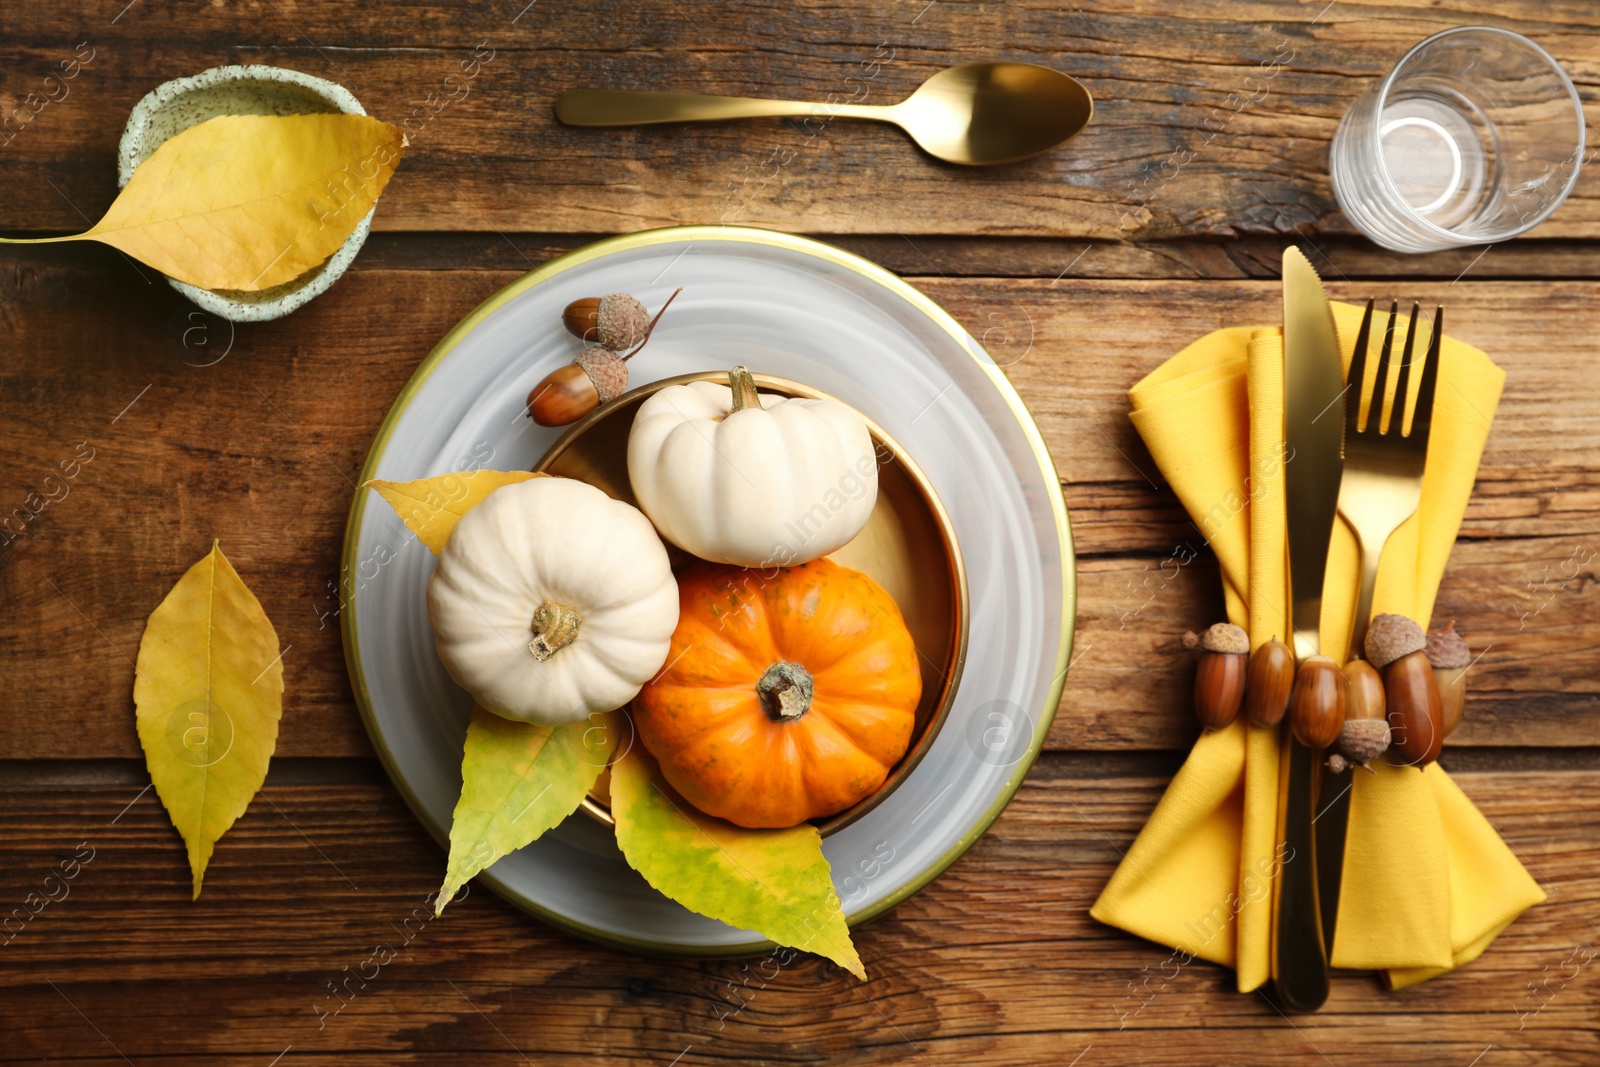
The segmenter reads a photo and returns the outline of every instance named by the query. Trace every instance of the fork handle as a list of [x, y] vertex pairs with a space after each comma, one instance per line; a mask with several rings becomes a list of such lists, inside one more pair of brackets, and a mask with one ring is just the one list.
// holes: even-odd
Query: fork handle
[[[1330, 953], [1335, 941], [1350, 800], [1351, 770], [1338, 773], [1326, 773], [1321, 783], [1332, 796], [1314, 822], [1317, 859], [1318, 906], [1324, 943]], [[1364, 654], [1363, 648], [1382, 551], [1394, 529], [1377, 536], [1378, 531], [1357, 529], [1358, 550], [1361, 563], [1361, 578], [1356, 611], [1351, 629], [1350, 655]], [[1376, 540], [1376, 548], [1368, 548]]]
[[1387, 540], [1387, 536], [1379, 544], [1369, 549], [1362, 538], [1360, 554], [1362, 562], [1358, 601], [1351, 632], [1350, 655], [1363, 654], [1364, 637], [1370, 619], [1374, 589], [1383, 546]]
[[1362, 590], [1355, 599], [1355, 624], [1350, 627], [1350, 654], [1362, 653], [1363, 659], [1362, 646], [1366, 639], [1366, 624], [1373, 616], [1373, 585], [1378, 584], [1378, 562], [1382, 557], [1382, 544], [1371, 553], [1362, 544]]

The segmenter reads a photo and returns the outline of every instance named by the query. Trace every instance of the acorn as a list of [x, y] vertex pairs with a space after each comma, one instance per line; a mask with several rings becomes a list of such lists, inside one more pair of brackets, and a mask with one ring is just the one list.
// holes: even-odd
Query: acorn
[[567, 330], [582, 340], [619, 352], [634, 348], [644, 340], [650, 330], [650, 316], [643, 304], [629, 293], [615, 293], [600, 297], [588, 297], [573, 301], [563, 312], [563, 323]]
[[1293, 736], [1302, 744], [1313, 749], [1322, 749], [1334, 744], [1339, 737], [1345, 716], [1345, 680], [1335, 662], [1329, 657], [1318, 655], [1306, 658], [1299, 666], [1291, 693], [1288, 715]]
[[1383, 682], [1376, 669], [1363, 659], [1351, 659], [1342, 670], [1346, 685], [1345, 716], [1334, 750], [1327, 760], [1327, 767], [1334, 774], [1340, 773], [1352, 765], [1366, 767], [1389, 748], [1391, 733], [1386, 716], [1386, 703]]
[[583, 349], [572, 363], [557, 369], [535, 386], [528, 398], [529, 415], [541, 426], [558, 426], [570, 423], [625, 392], [627, 387], [628, 373], [623, 357], [605, 347], [594, 345]]
[[1246, 673], [1245, 696], [1245, 708], [1250, 724], [1259, 727], [1273, 727], [1279, 723], [1287, 710], [1295, 675], [1294, 653], [1286, 645], [1275, 637], [1260, 646], [1251, 656]]
[[1460, 723], [1464, 710], [1466, 670], [1473, 660], [1465, 640], [1455, 630], [1453, 621], [1446, 626], [1429, 631], [1426, 638], [1426, 655], [1433, 669], [1442, 704], [1442, 737], [1447, 739]]
[[1366, 658], [1380, 671], [1384, 682], [1387, 718], [1391, 731], [1390, 762], [1402, 765], [1423, 766], [1437, 759], [1443, 740], [1443, 706], [1433, 671], [1426, 654], [1426, 638], [1420, 625], [1408, 618], [1394, 614], [1382, 614], [1371, 620], [1365, 641]]
[[550, 373], [533, 388], [527, 399], [528, 414], [538, 424], [551, 427], [570, 424], [626, 391], [629, 378], [626, 363], [644, 347], [661, 317], [682, 289], [678, 288], [651, 320], [640, 303], [628, 294], [613, 294], [600, 298], [584, 298], [569, 304], [562, 317], [567, 330], [581, 337], [593, 336], [602, 342], [587, 347], [571, 363]]
[[1191, 634], [1185, 637], [1185, 646], [1192, 647], [1196, 643], [1201, 649], [1197, 670], [1194, 694], [1196, 716], [1206, 729], [1221, 729], [1231, 724], [1238, 714], [1245, 692], [1245, 677], [1249, 648], [1248, 636], [1242, 628], [1230, 623], [1219, 623], [1210, 627], [1191, 644]]

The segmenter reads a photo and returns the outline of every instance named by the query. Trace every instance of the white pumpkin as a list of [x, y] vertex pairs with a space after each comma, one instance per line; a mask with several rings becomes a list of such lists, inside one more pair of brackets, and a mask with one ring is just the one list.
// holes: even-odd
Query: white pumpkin
[[730, 373], [731, 387], [709, 381], [662, 388], [639, 407], [628, 443], [628, 469], [635, 497], [663, 537], [704, 560], [749, 567], [796, 566], [835, 551], [863, 530], [877, 497], [877, 461], [873, 442], [861, 414], [841, 402], [757, 394], [749, 372], [739, 366]]
[[566, 478], [542, 477], [498, 488], [458, 520], [440, 554], [428, 587], [428, 607], [439, 656], [452, 677], [486, 709], [506, 717], [552, 726], [580, 721], [593, 712], [613, 710], [627, 703], [663, 665], [678, 618], [678, 592], [664, 546], [644, 514], [590, 485]]

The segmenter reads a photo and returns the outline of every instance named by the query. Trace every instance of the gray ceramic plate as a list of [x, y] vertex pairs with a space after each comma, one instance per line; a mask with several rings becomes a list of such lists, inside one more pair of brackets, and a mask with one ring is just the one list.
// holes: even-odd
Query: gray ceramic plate
[[[1070, 654], [1075, 597], [1071, 538], [1056, 473], [1037, 429], [1004, 375], [969, 334], [925, 296], [887, 271], [828, 245], [775, 232], [731, 227], [681, 227], [610, 238], [550, 262], [492, 296], [439, 342], [402, 391], [374, 440], [362, 477], [405, 481], [468, 468], [528, 469], [558, 436], [523, 416], [525, 397], [543, 376], [571, 359], [576, 341], [560, 328], [560, 312], [572, 299], [628, 290], [654, 309], [678, 286], [684, 287], [656, 338], [630, 365], [633, 384], [740, 363], [814, 386], [860, 408], [913, 455], [951, 515], [965, 559], [972, 608], [967, 663], [946, 723], [922, 761], [891, 796], [823, 844], [849, 921], [857, 923], [889, 909], [933, 880], [978, 839], [1012, 796], [1041, 747], [1059, 698]], [[357, 491], [346, 533], [342, 622], [350, 677], [368, 731], [393, 780], [431, 834], [443, 844], [460, 786], [460, 759], [472, 701], [453, 685], [436, 658], [424, 601], [434, 559], [372, 491]], [[518, 907], [586, 936], [644, 951], [714, 955], [753, 954], [769, 944], [759, 936], [692, 913], [657, 893], [626, 865], [608, 829], [579, 815], [479, 876]]]

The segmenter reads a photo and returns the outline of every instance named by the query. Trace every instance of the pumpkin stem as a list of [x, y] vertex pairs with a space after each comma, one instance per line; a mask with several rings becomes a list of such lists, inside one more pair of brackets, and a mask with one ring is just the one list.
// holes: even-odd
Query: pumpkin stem
[[762, 407], [751, 373], [743, 366], [736, 366], [729, 371], [729, 380], [733, 395], [733, 400], [730, 414], [747, 408], [758, 409]]
[[576, 638], [582, 618], [574, 609], [545, 600], [534, 612], [531, 627], [533, 634], [528, 647], [536, 661], [545, 661]]
[[814, 684], [811, 674], [800, 664], [784, 661], [772, 663], [757, 683], [756, 689], [763, 708], [769, 718], [776, 722], [796, 721], [810, 709], [814, 693]]

